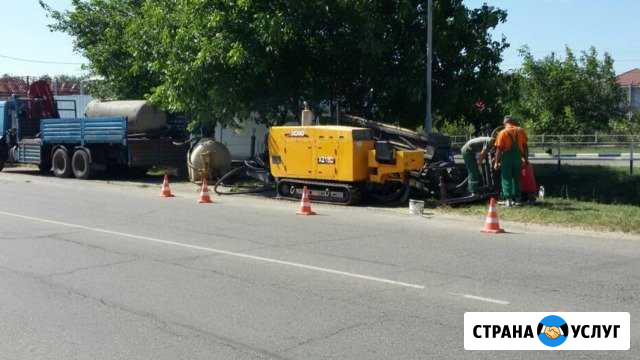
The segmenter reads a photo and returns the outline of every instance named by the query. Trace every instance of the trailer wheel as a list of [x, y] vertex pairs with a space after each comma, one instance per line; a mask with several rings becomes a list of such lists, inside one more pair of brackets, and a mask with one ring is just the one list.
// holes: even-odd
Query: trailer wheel
[[71, 163], [67, 150], [63, 148], [59, 148], [54, 151], [52, 158], [53, 172], [56, 177], [65, 178], [71, 177], [72, 174]]
[[71, 161], [71, 165], [73, 173], [76, 178], [85, 180], [90, 178], [91, 172], [91, 163], [89, 154], [84, 150], [80, 149], [75, 151], [72, 157]]

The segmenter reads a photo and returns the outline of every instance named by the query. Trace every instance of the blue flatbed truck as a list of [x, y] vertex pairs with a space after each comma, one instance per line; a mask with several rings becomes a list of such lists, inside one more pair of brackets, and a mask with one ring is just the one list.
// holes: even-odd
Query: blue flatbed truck
[[181, 140], [170, 134], [177, 133], [170, 128], [154, 134], [129, 134], [127, 117], [69, 118], [55, 118], [41, 119], [37, 116], [33, 116], [35, 107], [29, 99], [12, 98], [8, 101], [0, 101], [0, 171], [6, 163], [21, 163], [37, 165], [42, 173], [52, 172], [55, 176], [64, 178], [74, 176], [79, 179], [89, 179], [95, 171], [133, 169], [143, 172], [155, 166], [176, 168], [181, 172], [186, 165], [187, 146]]

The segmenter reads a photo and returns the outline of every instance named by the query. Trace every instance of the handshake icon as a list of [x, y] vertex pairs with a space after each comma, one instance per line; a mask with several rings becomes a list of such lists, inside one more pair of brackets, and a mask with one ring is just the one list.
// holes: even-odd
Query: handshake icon
[[557, 327], [553, 326], [549, 327], [545, 327], [544, 332], [544, 333], [548, 338], [553, 340], [554, 339], [558, 338], [562, 333], [561, 329]]

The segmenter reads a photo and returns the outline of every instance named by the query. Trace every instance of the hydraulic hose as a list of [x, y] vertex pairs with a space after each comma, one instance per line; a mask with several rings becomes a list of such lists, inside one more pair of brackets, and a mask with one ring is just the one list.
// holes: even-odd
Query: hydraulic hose
[[251, 186], [241, 186], [239, 185], [235, 187], [245, 190], [241, 190], [229, 192], [224, 192], [219, 190], [219, 186], [231, 186], [231, 184], [226, 184], [225, 181], [229, 179], [238, 174], [245, 172], [245, 175], [247, 170], [256, 171], [268, 171], [263, 167], [257, 166], [253, 164], [253, 161], [245, 161], [243, 165], [231, 170], [218, 179], [213, 189], [216, 194], [221, 195], [233, 195], [248, 194], [259, 193], [271, 190], [272, 186], [269, 184], [263, 182], [263, 186], [259, 187]]

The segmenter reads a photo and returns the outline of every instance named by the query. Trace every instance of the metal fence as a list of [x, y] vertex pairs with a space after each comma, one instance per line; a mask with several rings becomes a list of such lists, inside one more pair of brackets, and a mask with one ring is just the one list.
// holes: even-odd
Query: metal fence
[[[627, 146], [630, 144], [640, 144], [640, 134], [602, 134], [580, 135], [570, 134], [572, 135], [531, 135], [528, 137], [530, 146], [543, 146], [560, 144], [564, 146]], [[457, 135], [455, 136], [450, 136], [453, 147], [460, 147], [476, 136], [468, 135]]]
[[[640, 144], [640, 134], [592, 134], [548, 135], [531, 135], [528, 142], [531, 158], [544, 161], [553, 160], [559, 168], [562, 162], [581, 161], [586, 161], [590, 160], [604, 163], [628, 161], [630, 174], [634, 173], [634, 161], [638, 160]], [[451, 136], [452, 145], [455, 152], [459, 152], [461, 147], [469, 140], [476, 136], [466, 136]]]

